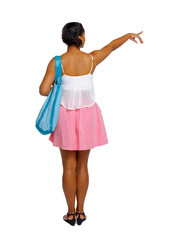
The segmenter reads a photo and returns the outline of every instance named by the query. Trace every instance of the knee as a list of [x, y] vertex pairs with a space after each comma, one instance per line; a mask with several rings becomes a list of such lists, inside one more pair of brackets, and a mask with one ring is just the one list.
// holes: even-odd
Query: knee
[[66, 172], [72, 172], [70, 173], [74, 172], [75, 174], [76, 168], [76, 164], [67, 164], [64, 168], [63, 170]]
[[77, 172], [83, 171], [87, 171], [87, 164], [77, 164], [76, 171]]

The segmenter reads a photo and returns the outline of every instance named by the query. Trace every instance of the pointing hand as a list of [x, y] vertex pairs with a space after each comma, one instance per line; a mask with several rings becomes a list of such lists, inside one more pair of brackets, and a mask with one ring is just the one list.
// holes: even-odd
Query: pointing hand
[[144, 43], [141, 37], [139, 35], [144, 31], [139, 32], [141, 33], [136, 34], [130, 33], [130, 38], [128, 38], [136, 43], [138, 43], [135, 39], [136, 36], [140, 41], [142, 43]]

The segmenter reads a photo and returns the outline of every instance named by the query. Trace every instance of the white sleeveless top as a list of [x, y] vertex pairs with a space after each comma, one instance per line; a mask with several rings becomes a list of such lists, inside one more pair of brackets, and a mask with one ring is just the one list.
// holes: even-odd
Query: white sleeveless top
[[93, 58], [91, 54], [89, 54], [92, 58], [92, 64], [91, 68], [90, 73], [84, 75], [76, 76], [72, 76], [66, 75], [64, 72], [64, 68], [63, 71], [64, 75], [63, 75], [61, 80], [61, 84], [63, 91], [63, 93], [61, 101], [61, 105], [62, 105], [67, 108], [72, 110], [81, 108], [85, 107], [89, 107], [95, 104], [95, 95], [93, 85], [93, 74], [91, 74], [91, 72], [93, 65]]

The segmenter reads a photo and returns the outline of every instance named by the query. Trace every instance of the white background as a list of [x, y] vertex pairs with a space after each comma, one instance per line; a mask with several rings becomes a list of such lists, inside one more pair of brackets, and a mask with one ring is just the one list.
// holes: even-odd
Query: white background
[[[169, 42], [169, 14], [168, 1], [120, 1], [50, 1], [1, 1], [0, 8], [1, 35], [0, 42], [1, 120], [0, 200], [0, 236], [1, 240], [14, 239], [30, 240], [83, 239], [96, 238], [122, 240], [170, 240], [170, 163], [170, 105]], [[67, 51], [67, 46], [61, 41], [61, 30], [66, 23], [74, 21], [81, 22], [86, 30], [86, 43], [82, 51], [89, 53], [94, 50], [100, 49], [113, 40], [129, 33], [138, 33], [142, 31], [143, 45], [137, 38], [138, 44], [130, 40], [114, 51], [97, 67], [94, 73], [94, 85], [96, 97], [96, 101], [101, 108], [108, 136], [109, 144], [91, 149], [88, 166], [89, 170], [89, 186], [85, 201], [84, 209], [88, 219], [80, 226], [71, 226], [62, 220], [63, 215], [68, 211], [62, 185], [62, 163], [59, 149], [48, 140], [49, 135], [42, 136], [35, 127], [35, 119], [46, 97], [39, 95], [39, 86], [43, 78], [49, 61], [56, 55], [60, 55]]]

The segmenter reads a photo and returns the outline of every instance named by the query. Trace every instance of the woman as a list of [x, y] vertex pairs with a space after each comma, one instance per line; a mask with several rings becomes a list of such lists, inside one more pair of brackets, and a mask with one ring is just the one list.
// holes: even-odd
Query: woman
[[[75, 22], [70, 22], [65, 25], [62, 30], [62, 41], [67, 44], [67, 52], [61, 55], [62, 75], [61, 85], [63, 89], [63, 93], [59, 117], [57, 125], [55, 129], [50, 135], [49, 139], [53, 144], [54, 146], [59, 147], [62, 159], [63, 169], [63, 176], [62, 180], [64, 193], [68, 207], [67, 215], [64, 215], [63, 219], [70, 224], [74, 226], [76, 221], [79, 226], [87, 217], [84, 212], [84, 202], [88, 187], [89, 179], [87, 164], [90, 151], [94, 147], [103, 145], [108, 143], [107, 135], [102, 115], [101, 109], [95, 101], [95, 96], [93, 86], [93, 74], [96, 67], [113, 51], [119, 47], [129, 39], [137, 43], [135, 36], [143, 43], [141, 37], [139, 36], [143, 31], [137, 34], [129, 33], [119, 38], [112, 41], [101, 49], [93, 51], [89, 54], [86, 53], [80, 50], [85, 45], [85, 31], [81, 23]], [[41, 95], [48, 96], [55, 78], [55, 56], [49, 63], [43, 80], [39, 89]], [[77, 205], [75, 210], [75, 197], [77, 200]]]

